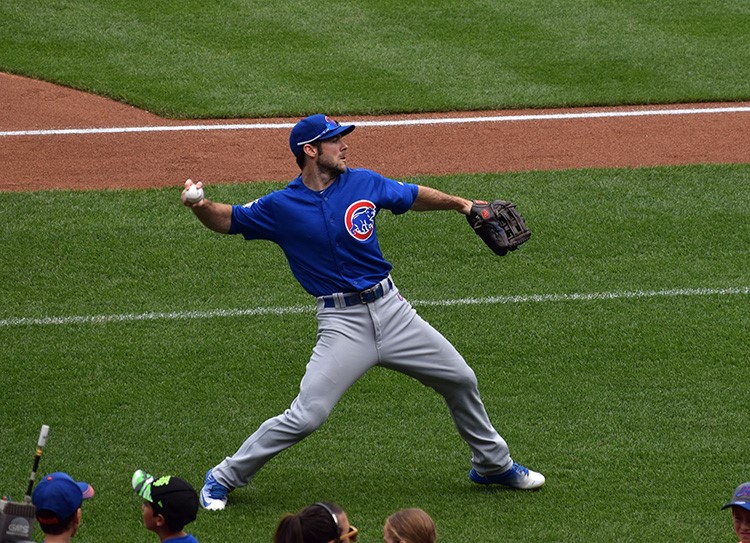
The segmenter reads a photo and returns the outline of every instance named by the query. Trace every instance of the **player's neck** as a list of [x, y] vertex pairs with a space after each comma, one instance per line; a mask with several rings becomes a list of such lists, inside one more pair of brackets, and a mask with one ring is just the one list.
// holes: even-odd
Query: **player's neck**
[[169, 542], [169, 540], [177, 538], [185, 537], [188, 533], [184, 530], [178, 532], [156, 532], [159, 536], [161, 543]]
[[338, 177], [338, 173], [328, 172], [323, 172], [316, 168], [312, 168], [308, 169], [306, 168], [302, 171], [301, 178], [302, 176], [302, 181], [309, 189], [317, 192], [322, 191], [329, 187]]
[[72, 533], [69, 531], [63, 534], [55, 535], [45, 534], [43, 541], [43, 543], [70, 543], [75, 532]]

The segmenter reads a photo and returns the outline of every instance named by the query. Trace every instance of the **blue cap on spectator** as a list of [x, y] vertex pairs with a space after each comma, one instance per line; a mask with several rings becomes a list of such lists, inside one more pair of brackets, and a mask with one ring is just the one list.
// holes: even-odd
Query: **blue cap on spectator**
[[83, 500], [93, 497], [94, 489], [87, 483], [76, 481], [65, 472], [55, 472], [44, 476], [32, 494], [32, 502], [36, 509], [37, 520], [42, 524], [47, 525], [61, 524], [71, 518], [80, 507]]
[[724, 509], [733, 506], [738, 506], [750, 511], [750, 482], [745, 482], [736, 488], [733, 494], [732, 500], [721, 508]]
[[305, 144], [329, 139], [341, 135], [345, 135], [354, 130], [355, 125], [342, 125], [338, 122], [323, 114], [316, 114], [307, 117], [298, 122], [293, 128], [290, 134], [289, 144], [292, 152], [295, 156], [299, 156], [302, 151]]

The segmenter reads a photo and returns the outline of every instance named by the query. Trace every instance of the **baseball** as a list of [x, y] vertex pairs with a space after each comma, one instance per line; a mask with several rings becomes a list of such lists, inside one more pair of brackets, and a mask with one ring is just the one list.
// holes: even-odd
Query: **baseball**
[[191, 185], [185, 192], [185, 200], [187, 203], [194, 204], [200, 202], [204, 197], [204, 192], [202, 188], [199, 188], [195, 185]]

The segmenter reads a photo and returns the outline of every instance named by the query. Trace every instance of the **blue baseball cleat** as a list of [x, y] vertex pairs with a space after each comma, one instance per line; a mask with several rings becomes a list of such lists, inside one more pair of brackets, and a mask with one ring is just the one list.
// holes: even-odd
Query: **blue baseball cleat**
[[535, 472], [518, 463], [513, 462], [511, 468], [500, 474], [487, 476], [482, 476], [472, 468], [469, 473], [469, 477], [474, 483], [486, 485], [493, 484], [497, 484], [506, 486], [517, 489], [529, 490], [539, 488], [545, 484], [545, 478], [541, 473]]
[[226, 507], [228, 494], [230, 489], [216, 481], [212, 474], [212, 468], [206, 474], [205, 481], [200, 493], [200, 501], [202, 506], [208, 510], [222, 510]]

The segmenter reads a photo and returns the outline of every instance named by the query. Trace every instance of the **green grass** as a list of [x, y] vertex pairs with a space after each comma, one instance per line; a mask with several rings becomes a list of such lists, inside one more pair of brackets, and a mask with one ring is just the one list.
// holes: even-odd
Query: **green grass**
[[[658, 295], [630, 298], [435, 305], [420, 302], [488, 297], [668, 291], [674, 289], [748, 289], [750, 165], [617, 170], [586, 170], [416, 179], [421, 183], [465, 196], [514, 199], [532, 227], [533, 239], [512, 255], [497, 259], [454, 213], [380, 214], [378, 228], [385, 255], [395, 263], [394, 279], [419, 312], [454, 343], [476, 371], [487, 410], [517, 459], [546, 474], [548, 486], [531, 494], [478, 487], [468, 482], [469, 451], [457, 436], [441, 399], [405, 376], [375, 368], [345, 395], [326, 424], [315, 434], [271, 461], [249, 486], [232, 493], [229, 508], [219, 515], [202, 512], [190, 528], [202, 542], [269, 541], [280, 514], [324, 498], [342, 503], [365, 543], [382, 542], [381, 522], [390, 512], [405, 506], [422, 506], [436, 519], [441, 541], [523, 542], [528, 541], [734, 541], [728, 512], [718, 510], [738, 483], [748, 479], [747, 331], [750, 327], [748, 294]], [[40, 471], [65, 470], [95, 486], [98, 495], [85, 506], [79, 542], [155, 540], [141, 526], [139, 501], [128, 485], [135, 468], [184, 476], [199, 488], [205, 470], [229, 454], [264, 420], [283, 411], [295, 395], [316, 334], [311, 300], [293, 280], [280, 251], [270, 244], [209, 233], [179, 203], [179, 186], [169, 190], [74, 192], [0, 193], [0, 237], [4, 245], [1, 319], [3, 408], [0, 412], [0, 491], [19, 499], [25, 489], [40, 425], [52, 427]], [[310, 310], [279, 315], [34, 324], [17, 320], [263, 308], [304, 307]], [[211, 198], [241, 203], [282, 185], [245, 184], [207, 187]]]
[[[455, 213], [383, 214], [377, 219], [381, 242], [399, 287], [425, 317], [454, 342], [476, 371], [487, 410], [518, 460], [545, 473], [549, 484], [540, 492], [524, 493], [476, 487], [468, 482], [469, 451], [457, 436], [439, 397], [403, 376], [375, 368], [348, 392], [320, 431], [273, 460], [248, 487], [232, 494], [229, 510], [215, 516], [204, 511], [190, 528], [202, 542], [268, 541], [281, 514], [325, 498], [344, 505], [365, 543], [382, 541], [381, 521], [398, 507], [421, 506], [436, 519], [441, 542], [610, 541], [734, 541], [728, 512], [719, 510], [737, 484], [749, 478], [746, 384], [749, 318], [750, 165], [422, 177], [419, 182], [471, 197], [514, 199], [535, 233], [519, 252], [496, 259]], [[278, 247], [219, 236], [204, 230], [180, 203], [175, 190], [0, 193], [0, 231], [5, 257], [0, 260], [0, 391], [0, 492], [22, 498], [40, 425], [52, 427], [40, 471], [66, 470], [96, 486], [97, 498], [86, 504], [79, 542], [155, 540], [141, 525], [140, 504], [128, 482], [135, 468], [180, 475], [199, 487], [206, 469], [230, 454], [257, 425], [286, 408], [296, 392], [316, 334], [311, 301], [293, 279]], [[230, 117], [299, 115], [321, 110], [334, 114], [748, 100], [750, 3], [743, 1], [439, 1], [267, 2], [8, 0], [0, 3], [0, 69], [84, 89], [172, 117]], [[210, 197], [243, 203], [281, 184], [209, 186]], [[174, 318], [191, 312], [281, 307], [304, 311], [237, 317]], [[518, 296], [527, 301], [442, 305], [426, 302]], [[725, 289], [746, 294], [666, 295], [673, 289]], [[575, 299], [572, 294], [643, 293], [640, 297]], [[554, 301], [533, 301], [535, 295], [559, 295]]]
[[168, 0], [156, 4], [140, 0], [6, 0], [0, 4], [0, 70], [27, 75], [105, 95], [169, 117], [229, 117], [301, 115], [317, 111], [340, 114], [430, 111], [585, 105], [604, 105], [749, 100], [750, 3], [746, 0], [700, 2], [681, 0], [614, 1], [442, 0], [409, 3], [396, 0], [357, 0], [341, 2], [223, 0], [215, 2]]

